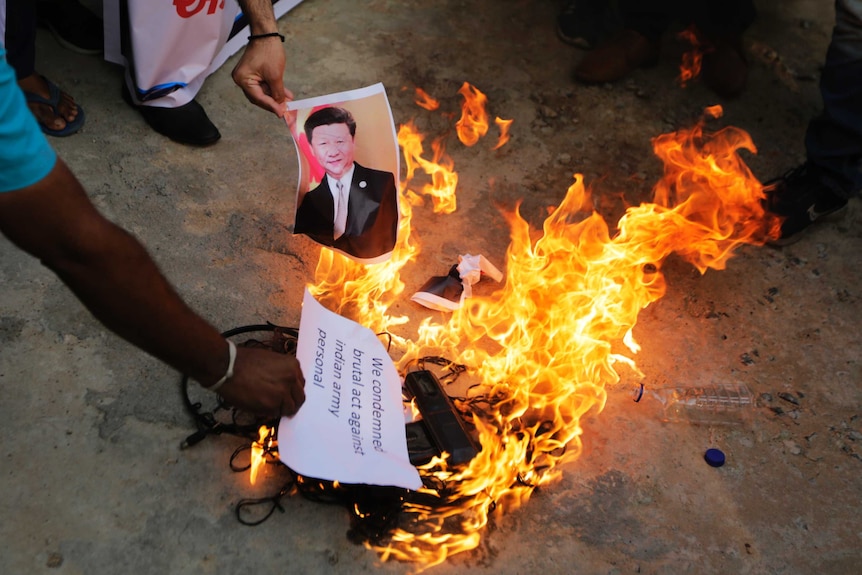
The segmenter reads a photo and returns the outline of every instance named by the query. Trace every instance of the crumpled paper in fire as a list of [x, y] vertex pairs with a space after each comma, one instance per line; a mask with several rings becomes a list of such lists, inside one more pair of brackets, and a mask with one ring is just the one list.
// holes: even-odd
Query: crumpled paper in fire
[[411, 300], [424, 306], [439, 311], [454, 311], [461, 307], [465, 299], [472, 296], [472, 285], [480, 281], [483, 276], [487, 276], [499, 282], [503, 279], [503, 273], [482, 255], [472, 255], [468, 254], [459, 256], [459, 263], [452, 266], [446, 276], [435, 276], [431, 278], [412, 296]]

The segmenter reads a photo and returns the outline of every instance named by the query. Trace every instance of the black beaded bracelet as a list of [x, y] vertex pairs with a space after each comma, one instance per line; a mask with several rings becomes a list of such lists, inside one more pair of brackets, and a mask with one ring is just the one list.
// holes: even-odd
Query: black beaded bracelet
[[285, 36], [277, 32], [273, 32], [269, 33], [247, 36], [249, 41], [266, 38], [271, 37], [279, 37], [282, 43], [285, 41]]

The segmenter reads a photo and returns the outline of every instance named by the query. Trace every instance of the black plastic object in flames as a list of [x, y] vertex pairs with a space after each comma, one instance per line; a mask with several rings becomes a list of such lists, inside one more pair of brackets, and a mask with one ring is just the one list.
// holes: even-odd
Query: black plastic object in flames
[[422, 417], [421, 427], [411, 423], [407, 430], [408, 436], [408, 447], [411, 452], [411, 461], [415, 462], [416, 454], [426, 454], [428, 450], [422, 437], [423, 430], [438, 454], [445, 452], [450, 454], [449, 463], [455, 465], [467, 463], [478, 453], [479, 449], [467, 431], [463, 420], [456, 410], [450, 398], [445, 392], [436, 376], [432, 372], [425, 370], [409, 372], [405, 378], [405, 387], [415, 400], [416, 405]]

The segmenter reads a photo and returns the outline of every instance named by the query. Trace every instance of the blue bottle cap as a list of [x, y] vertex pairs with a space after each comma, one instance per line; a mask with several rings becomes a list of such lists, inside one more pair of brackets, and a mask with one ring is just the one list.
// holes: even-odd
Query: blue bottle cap
[[715, 448], [711, 448], [706, 451], [704, 457], [705, 461], [712, 467], [720, 467], [724, 465], [725, 461], [725, 454], [720, 450]]

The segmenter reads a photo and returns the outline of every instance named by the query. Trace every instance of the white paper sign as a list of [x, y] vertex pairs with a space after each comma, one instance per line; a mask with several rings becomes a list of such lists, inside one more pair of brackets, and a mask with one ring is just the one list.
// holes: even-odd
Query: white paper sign
[[280, 459], [300, 475], [349, 484], [364, 484], [418, 489], [422, 484], [417, 470], [409, 461], [407, 447], [400, 379], [393, 363], [379, 339], [371, 330], [328, 310], [318, 303], [306, 288], [304, 296], [296, 356], [305, 376], [306, 401], [293, 418], [281, 418], [278, 430], [278, 450]]

